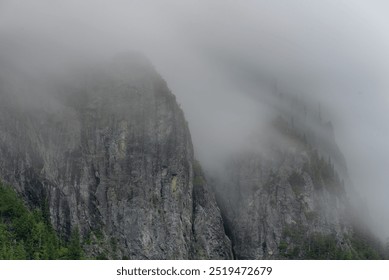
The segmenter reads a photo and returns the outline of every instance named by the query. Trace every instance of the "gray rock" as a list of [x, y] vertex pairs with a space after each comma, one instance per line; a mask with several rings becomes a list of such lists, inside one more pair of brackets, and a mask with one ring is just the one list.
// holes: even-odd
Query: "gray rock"
[[[193, 185], [193, 150], [190, 133], [182, 111], [177, 104], [175, 97], [169, 90], [165, 82], [145, 59], [131, 55], [118, 58], [112, 63], [91, 69], [87, 72], [76, 73], [69, 81], [55, 84], [46, 98], [41, 100], [42, 106], [27, 106], [15, 96], [22, 96], [2, 88], [0, 95], [2, 107], [0, 113], [0, 178], [15, 187], [32, 208], [47, 206], [53, 226], [63, 237], [68, 238], [72, 230], [78, 228], [86, 244], [84, 248], [90, 257], [141, 259], [166, 259], [231, 258], [231, 245], [224, 232], [221, 215], [214, 198], [205, 185], [201, 186], [201, 199]], [[49, 99], [51, 106], [44, 106]]]
[[344, 186], [337, 174], [332, 163], [324, 160], [312, 146], [291, 129], [286, 133], [280, 134], [259, 151], [254, 148], [250, 151], [233, 156], [227, 163], [224, 170], [223, 177], [217, 180], [214, 187], [221, 207], [228, 234], [232, 241], [234, 254], [237, 259], [264, 259], [307, 258], [310, 244], [315, 237], [330, 238], [336, 245], [339, 250], [345, 252], [352, 247], [349, 238], [353, 233], [351, 222], [348, 215], [348, 200]]

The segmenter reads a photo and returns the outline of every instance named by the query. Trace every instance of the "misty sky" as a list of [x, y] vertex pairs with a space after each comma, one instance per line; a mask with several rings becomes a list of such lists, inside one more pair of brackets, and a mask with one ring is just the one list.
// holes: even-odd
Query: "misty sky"
[[389, 72], [389, 5], [387, 1], [369, 0], [327, 0], [217, 1], [204, 0], [182, 1], [133, 1], [127, 0], [87, 1], [34, 1], [2, 0], [0, 4], [0, 59], [8, 59], [28, 73], [39, 76], [39, 71], [61, 75], [62, 68], [69, 66], [76, 60], [108, 59], [118, 53], [133, 50], [144, 52], [166, 81], [181, 105], [189, 122], [197, 156], [206, 165], [212, 165], [225, 155], [245, 144], [250, 134], [261, 125], [261, 120], [267, 116], [268, 105], [260, 99], [269, 89], [269, 84], [277, 80], [281, 89], [287, 92], [303, 94], [323, 103], [334, 124], [338, 143], [346, 158], [352, 180], [368, 204], [381, 236], [389, 236], [389, 144], [389, 80], [386, 76]]

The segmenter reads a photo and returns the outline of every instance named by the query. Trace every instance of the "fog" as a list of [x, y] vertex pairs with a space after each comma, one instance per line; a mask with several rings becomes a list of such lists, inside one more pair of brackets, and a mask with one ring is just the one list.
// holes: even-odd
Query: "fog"
[[[384, 1], [307, 0], [289, 1], [285, 0], [261, 1], [207, 1], [203, 0], [183, 1], [90, 1], [16, 1], [0, 1], [0, 74], [12, 78], [12, 71], [22, 71], [25, 78], [19, 87], [24, 87], [29, 77], [63, 77], [72, 66], [89, 61], [109, 59], [119, 53], [129, 51], [139, 51], [146, 55], [166, 81], [182, 107], [188, 120], [194, 143], [196, 155], [205, 166], [215, 166], [225, 157], [246, 144], [251, 135], [267, 121], [275, 105], [269, 94], [275, 87], [286, 94], [295, 94], [322, 105], [327, 118], [334, 124], [336, 139], [346, 158], [351, 180], [367, 204], [377, 233], [383, 238], [389, 237], [388, 213], [389, 183], [389, 113], [388, 80], [386, 76], [389, 71], [389, 5]], [[37, 97], [30, 92], [29, 103]]]

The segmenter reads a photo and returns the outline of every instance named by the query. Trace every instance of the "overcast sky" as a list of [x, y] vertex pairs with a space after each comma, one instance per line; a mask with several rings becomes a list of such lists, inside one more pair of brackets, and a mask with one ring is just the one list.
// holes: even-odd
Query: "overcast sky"
[[321, 101], [331, 114], [335, 128], [337, 141], [346, 158], [351, 177], [356, 187], [366, 200], [381, 236], [389, 236], [389, 83], [389, 5], [387, 1], [369, 0], [324, 0], [221, 1], [202, 0], [184, 1], [79, 0], [55, 1], [34, 1], [2, 0], [0, 4], [0, 55], [10, 56], [32, 74], [37, 67], [48, 72], [61, 72], [61, 67], [73, 59], [112, 57], [117, 53], [134, 50], [144, 52], [164, 78], [182, 106], [189, 122], [197, 156], [205, 165], [244, 144], [252, 131], [257, 128], [268, 107], [255, 97], [268, 90], [268, 84], [277, 79], [279, 86], [287, 91], [299, 92]]

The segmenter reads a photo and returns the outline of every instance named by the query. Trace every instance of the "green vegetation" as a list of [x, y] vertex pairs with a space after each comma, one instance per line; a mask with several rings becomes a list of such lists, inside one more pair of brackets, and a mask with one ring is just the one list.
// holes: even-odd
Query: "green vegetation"
[[[95, 257], [92, 259], [100, 260], [119, 259], [118, 254], [118, 247], [119, 247], [117, 239], [113, 237], [108, 239], [100, 229], [96, 229], [89, 232], [86, 237], [81, 247], [90, 248], [94, 248], [95, 252]], [[127, 256], [123, 256], [122, 259], [131, 259]], [[90, 259], [92, 258], [87, 258]]]
[[364, 233], [358, 232], [349, 238], [353, 249], [352, 254], [352, 259], [370, 260], [385, 259], [389, 258], [388, 252], [385, 252], [385, 248], [373, 237], [369, 234]]
[[[293, 126], [293, 121], [289, 122], [281, 117], [277, 117], [273, 122], [274, 127], [283, 135], [298, 147], [308, 153], [309, 161], [305, 163], [302, 171], [308, 173], [312, 177], [314, 185], [317, 189], [324, 188], [334, 193], [340, 194], [344, 193], [344, 185], [338, 175], [330, 158], [326, 159], [319, 155], [318, 151], [309, 144], [305, 135], [299, 133]], [[303, 180], [297, 172], [289, 177], [289, 182], [291, 185], [295, 194], [298, 195], [303, 189]]]
[[[359, 233], [355, 233], [350, 237], [346, 237], [341, 245], [334, 235], [329, 234], [327, 235], [319, 233], [309, 233], [305, 227], [294, 225], [292, 226], [288, 226], [284, 229], [283, 238], [280, 242], [278, 247], [281, 256], [287, 259], [385, 259], [385, 255], [380, 245], [371, 238], [366, 237]], [[349, 246], [345, 246], [347, 242]]]
[[307, 241], [304, 247], [305, 251], [304, 252], [304, 258], [309, 259], [352, 259], [352, 256], [349, 250], [344, 249], [340, 247], [334, 235], [324, 235], [319, 233], [315, 233], [310, 236]]
[[24, 205], [22, 200], [13, 189], [0, 183], [0, 259], [79, 259], [83, 258], [83, 251], [81, 246], [79, 233], [78, 229], [74, 229], [68, 243], [60, 239], [48, 221], [48, 213], [44, 213], [44, 210], [38, 209], [31, 211]]
[[193, 179], [193, 183], [194, 187], [201, 187], [205, 185], [205, 182], [203, 172], [200, 163], [196, 160], [194, 160], [193, 167], [194, 175]]
[[316, 150], [310, 150], [310, 164], [305, 166], [304, 169], [311, 174], [312, 174], [312, 178], [314, 182], [315, 187], [320, 188], [324, 186], [331, 192], [340, 193], [344, 192], [344, 188], [343, 183], [336, 172], [332, 163], [330, 159], [327, 161], [320, 156]]

